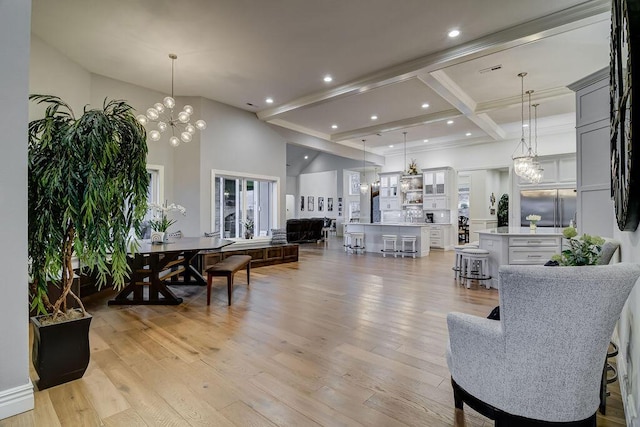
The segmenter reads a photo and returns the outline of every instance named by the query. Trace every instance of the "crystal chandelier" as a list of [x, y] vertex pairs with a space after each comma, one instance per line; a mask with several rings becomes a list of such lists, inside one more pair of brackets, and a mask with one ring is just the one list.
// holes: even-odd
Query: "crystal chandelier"
[[374, 180], [371, 185], [372, 189], [372, 191], [374, 190], [378, 190], [380, 186], [380, 180], [377, 172], [377, 168], [374, 168]]
[[[531, 153], [531, 144], [530, 146], [531, 134], [529, 137], [529, 144], [526, 143], [524, 129], [525, 125], [524, 118], [524, 78], [527, 74], [526, 72], [522, 72], [517, 75], [521, 78], [521, 126], [522, 128], [521, 139], [512, 156], [514, 171], [518, 176], [525, 178], [528, 171], [532, 169], [533, 165], [533, 157]], [[520, 148], [520, 154], [515, 154], [519, 146]], [[531, 127], [529, 124], [529, 134], [531, 133]], [[532, 91], [529, 91], [529, 96]], [[530, 115], [529, 120], [530, 122]]]
[[[404, 179], [403, 177], [400, 184], [401, 188], [401, 192], [405, 193], [409, 190], [410, 186], [410, 182], [409, 179]], [[404, 138], [404, 163], [405, 167], [407, 165], [406, 158], [406, 140], [407, 132], [405, 131], [403, 132]], [[404, 175], [408, 174], [408, 170], [404, 170], [402, 175]]]
[[366, 182], [366, 160], [365, 139], [362, 140], [363, 144], [363, 168], [364, 180], [360, 185], [360, 192], [365, 195], [368, 191], [369, 186]]
[[531, 104], [529, 99], [530, 108], [532, 105], [534, 109], [534, 124], [533, 155], [532, 166], [526, 173], [526, 178], [530, 182], [535, 184], [540, 183], [543, 177], [544, 171], [540, 164], [538, 160], [537, 147], [537, 108], [539, 104]]
[[182, 111], [178, 112], [174, 112], [175, 103], [174, 94], [174, 63], [177, 58], [177, 54], [168, 54], [172, 62], [171, 69], [171, 96], [165, 97], [162, 103], [156, 103], [146, 111], [146, 115], [140, 114], [136, 118], [143, 126], [149, 123], [155, 123], [157, 128], [148, 132], [149, 138], [153, 141], [159, 141], [162, 133], [170, 129], [172, 135], [169, 139], [170, 144], [174, 147], [179, 146], [181, 142], [190, 142], [197, 129], [201, 131], [206, 129], [206, 122], [201, 119], [191, 124], [191, 117], [194, 111], [192, 106], [188, 105], [184, 106]]

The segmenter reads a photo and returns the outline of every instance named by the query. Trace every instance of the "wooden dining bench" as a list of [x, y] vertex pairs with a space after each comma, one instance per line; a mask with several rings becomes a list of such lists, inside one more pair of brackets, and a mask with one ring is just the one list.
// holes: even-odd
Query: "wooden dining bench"
[[250, 267], [252, 257], [248, 255], [232, 255], [215, 264], [206, 270], [207, 276], [207, 305], [210, 305], [210, 299], [213, 277], [227, 277], [228, 297], [228, 305], [231, 305], [231, 301], [233, 288], [233, 282], [234, 274], [246, 266], [247, 272], [247, 286], [250, 282]]

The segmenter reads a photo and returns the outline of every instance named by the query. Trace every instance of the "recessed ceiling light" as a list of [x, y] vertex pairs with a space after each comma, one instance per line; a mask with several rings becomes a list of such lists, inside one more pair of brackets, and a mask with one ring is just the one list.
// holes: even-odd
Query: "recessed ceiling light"
[[395, 146], [392, 144], [387, 147], [392, 148]]
[[448, 120], [446, 123], [449, 125], [453, 124], [455, 122], [452, 120]]
[[304, 159], [308, 159], [308, 155], [306, 155], [305, 154]]
[[468, 132], [464, 135], [469, 136], [473, 135], [472, 134], [471, 132]]
[[452, 29], [454, 30], [449, 31], [448, 35], [450, 38], [454, 38], [459, 36], [460, 35], [460, 31], [456, 29]]
[[376, 115], [372, 115], [371, 118], [371, 120], [377, 120], [378, 118], [378, 116]]
[[423, 141], [424, 143], [428, 143], [429, 141], [429, 139], [424, 139]]
[[522, 125], [522, 127], [526, 127], [525, 128], [529, 126], [529, 125], [525, 123], [525, 124]]
[[420, 106], [424, 109], [429, 108], [429, 104], [428, 103], [424, 103]]
[[271, 104], [275, 101], [271, 98], [269, 97], [265, 99], [265, 102], [269, 104]]
[[323, 81], [327, 83], [332, 82], [333, 79], [331, 75], [326, 75], [325, 77], [324, 75]]
[[332, 124], [331, 127], [333, 129], [337, 129], [338, 127], [338, 125], [336, 124]]

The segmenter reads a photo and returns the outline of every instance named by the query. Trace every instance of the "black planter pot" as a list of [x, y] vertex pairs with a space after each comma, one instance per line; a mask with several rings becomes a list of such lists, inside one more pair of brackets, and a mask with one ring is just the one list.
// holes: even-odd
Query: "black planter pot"
[[90, 359], [89, 328], [92, 317], [88, 313], [85, 317], [47, 325], [42, 325], [39, 320], [46, 316], [31, 317], [34, 333], [32, 352], [32, 363], [39, 376], [38, 389], [41, 390], [80, 378], [84, 375]]

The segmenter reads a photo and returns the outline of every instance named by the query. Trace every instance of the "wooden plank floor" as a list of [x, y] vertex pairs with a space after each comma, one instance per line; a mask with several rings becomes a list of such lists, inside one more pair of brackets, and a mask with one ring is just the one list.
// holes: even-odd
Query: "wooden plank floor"
[[[301, 245], [300, 262], [253, 269], [251, 287], [247, 289], [245, 272], [237, 273], [232, 307], [227, 307], [226, 281], [215, 279], [211, 306], [206, 307], [206, 288], [194, 286], [173, 287], [186, 301], [179, 306], [106, 306], [109, 295], [101, 294], [86, 303], [94, 317], [91, 327], [91, 361], [85, 376], [80, 380], [35, 393], [36, 410], [1, 421], [0, 426], [276, 426], [490, 426], [494, 423], [469, 409], [455, 411], [445, 355], [447, 339], [446, 314], [453, 310], [486, 316], [497, 303], [498, 292], [474, 286], [469, 290], [455, 284], [452, 277], [453, 252], [434, 252], [422, 259], [383, 258], [377, 254], [356, 255], [343, 253], [340, 240], [332, 238], [328, 245]], [[613, 384], [606, 417], [598, 416], [598, 426], [622, 426], [625, 422], [617, 384]]]

